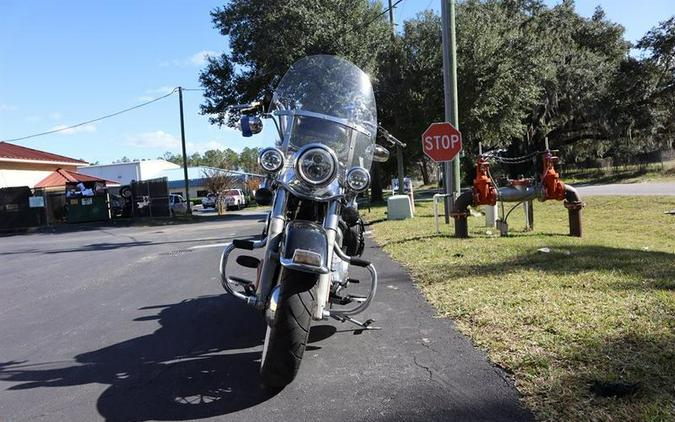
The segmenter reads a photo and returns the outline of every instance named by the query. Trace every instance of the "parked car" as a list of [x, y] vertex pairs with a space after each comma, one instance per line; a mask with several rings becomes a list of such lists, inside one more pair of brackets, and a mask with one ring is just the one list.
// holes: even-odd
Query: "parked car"
[[187, 202], [181, 195], [175, 194], [170, 194], [169, 199], [170, 212], [171, 216], [180, 215], [186, 215], [188, 210]]
[[227, 209], [235, 209], [239, 210], [243, 208], [247, 205], [246, 197], [241, 189], [229, 189], [225, 194], [223, 198], [224, 204]]
[[209, 193], [206, 197], [202, 198], [201, 202], [202, 206], [204, 209], [211, 208], [215, 208], [216, 205], [217, 195], [213, 193]]

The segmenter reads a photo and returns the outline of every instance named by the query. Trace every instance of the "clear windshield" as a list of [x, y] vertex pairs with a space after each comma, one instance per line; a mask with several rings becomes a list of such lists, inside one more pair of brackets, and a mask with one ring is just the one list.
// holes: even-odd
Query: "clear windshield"
[[287, 152], [292, 152], [309, 143], [321, 143], [334, 150], [344, 170], [358, 165], [370, 170], [377, 126], [377, 116], [375, 100], [370, 79], [362, 70], [346, 60], [335, 56], [324, 55], [308, 56], [295, 63], [284, 76], [275, 90], [272, 102], [272, 110], [279, 116], [284, 134], [283, 147]]

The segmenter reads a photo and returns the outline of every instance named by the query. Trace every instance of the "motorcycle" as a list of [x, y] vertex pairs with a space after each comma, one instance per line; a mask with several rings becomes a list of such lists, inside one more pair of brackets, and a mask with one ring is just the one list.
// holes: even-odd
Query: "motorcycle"
[[[355, 324], [362, 330], [375, 329], [372, 319], [362, 322], [352, 318], [367, 309], [376, 293], [378, 281], [376, 268], [361, 256], [364, 250], [364, 225], [358, 211], [357, 196], [369, 189], [371, 161], [385, 162], [389, 156], [389, 150], [375, 143], [378, 129], [376, 105], [370, 78], [361, 69], [344, 59], [327, 55], [308, 56], [295, 63], [282, 78], [274, 92], [267, 112], [262, 111], [260, 103], [234, 106], [241, 115], [239, 126], [246, 137], [262, 131], [262, 119], [272, 119], [279, 135], [275, 145], [261, 150], [258, 161], [267, 178], [255, 195], [258, 204], [272, 205], [260, 240], [235, 240], [223, 250], [220, 263], [222, 285], [227, 292], [264, 313], [267, 325], [260, 370], [261, 380], [266, 387], [279, 388], [289, 384], [298, 372], [307, 343], [311, 322], [330, 318]], [[236, 258], [236, 264], [256, 270], [256, 280], [252, 281], [230, 274], [229, 256], [237, 249], [264, 251], [262, 259], [242, 254]], [[349, 276], [351, 266], [364, 268], [369, 279], [366, 284]], [[343, 292], [354, 283], [367, 286], [365, 295], [350, 295]]]

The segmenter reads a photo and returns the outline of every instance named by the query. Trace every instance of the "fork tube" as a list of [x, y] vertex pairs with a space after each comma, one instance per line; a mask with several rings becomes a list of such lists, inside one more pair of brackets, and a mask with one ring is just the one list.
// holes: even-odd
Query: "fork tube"
[[285, 226], [285, 218], [288, 194], [283, 188], [279, 188], [276, 192], [270, 217], [264, 261], [257, 289], [258, 303], [260, 308], [265, 308], [271, 290], [275, 283], [274, 277], [279, 264], [278, 255], [278, 250], [279, 242]]
[[[327, 261], [330, 270], [332, 270], [333, 251], [336, 237], [339, 219], [339, 200], [334, 200], [329, 202], [324, 220], [323, 226], [326, 231], [327, 243]], [[320, 320], [324, 317], [323, 313], [329, 298], [331, 279], [331, 272], [320, 275], [317, 288], [317, 295], [313, 311], [313, 319]]]

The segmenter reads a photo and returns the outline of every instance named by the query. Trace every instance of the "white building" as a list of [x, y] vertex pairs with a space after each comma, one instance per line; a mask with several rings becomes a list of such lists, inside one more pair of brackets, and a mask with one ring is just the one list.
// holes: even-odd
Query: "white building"
[[104, 165], [94, 165], [83, 167], [78, 167], [77, 171], [80, 173], [112, 181], [116, 181], [122, 185], [127, 185], [133, 180], [139, 181], [152, 179], [164, 176], [163, 171], [173, 169], [181, 169], [179, 165], [164, 160], [158, 159], [156, 160], [148, 160], [125, 163], [110, 164]]

